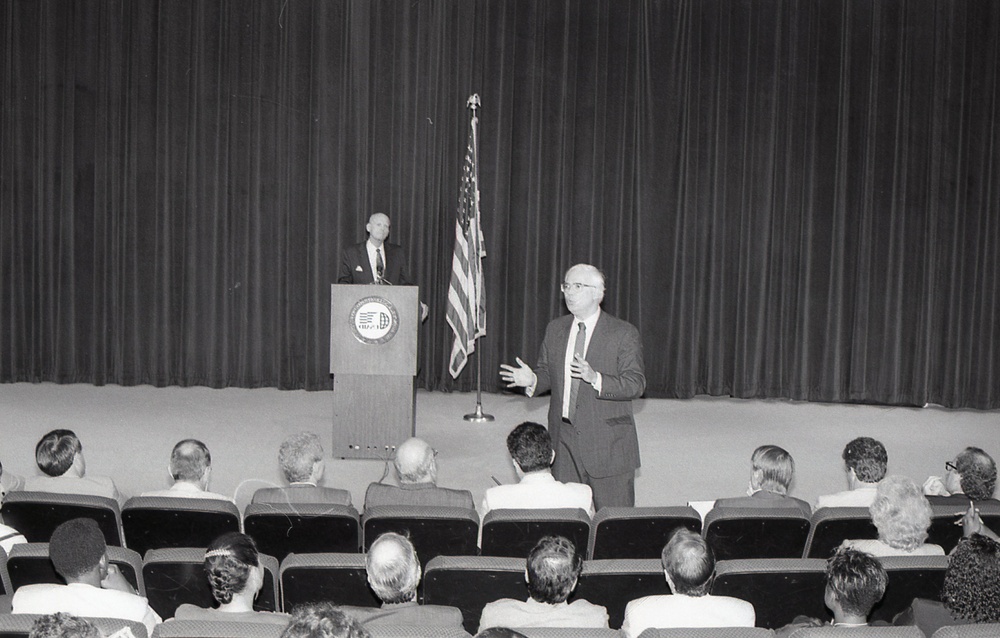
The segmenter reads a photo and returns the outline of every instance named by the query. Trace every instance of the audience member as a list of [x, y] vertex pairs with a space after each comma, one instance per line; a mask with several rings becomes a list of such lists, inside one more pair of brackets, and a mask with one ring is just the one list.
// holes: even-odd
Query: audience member
[[979, 447], [967, 447], [957, 455], [954, 461], [945, 463], [947, 472], [944, 478], [932, 476], [927, 479], [923, 486], [924, 494], [928, 496], [932, 504], [955, 504], [966, 505], [970, 501], [999, 503], [994, 497], [997, 475], [996, 463], [992, 457]]
[[419, 625], [458, 629], [462, 629], [463, 619], [461, 611], [454, 607], [418, 604], [416, 594], [421, 576], [421, 566], [412, 543], [406, 537], [391, 532], [380, 535], [371, 545], [366, 556], [367, 579], [371, 588], [382, 603], [380, 608], [342, 606], [344, 611], [361, 621], [364, 626], [381, 625]]
[[843, 545], [855, 548], [879, 557], [889, 556], [944, 555], [943, 548], [938, 545], [925, 543], [931, 522], [932, 509], [917, 484], [907, 477], [890, 475], [878, 484], [876, 497], [869, 509], [873, 523], [878, 531], [878, 540], [868, 539], [846, 540]]
[[975, 534], [970, 537], [962, 539], [952, 553], [946, 570], [940, 602], [921, 598], [914, 599], [911, 607], [898, 615], [894, 620], [894, 625], [917, 625], [926, 636], [931, 636], [942, 626], [1000, 622], [1000, 543], [981, 535]]
[[146, 598], [139, 595], [114, 564], [108, 562], [105, 539], [96, 522], [87, 518], [78, 518], [62, 523], [53, 531], [49, 544], [49, 555], [54, 568], [67, 584], [35, 584], [22, 586], [15, 591], [12, 601], [12, 613], [44, 614], [63, 612], [82, 616], [119, 618], [143, 623], [150, 634], [161, 619], [150, 607]]
[[747, 496], [720, 499], [715, 502], [714, 507], [719, 508], [797, 508], [807, 516], [811, 514], [810, 505], [804, 501], [790, 496], [788, 492], [794, 476], [794, 460], [788, 452], [776, 445], [764, 445], [757, 448], [752, 455], [752, 471]]
[[2, 463], [0, 463], [0, 500], [6, 493], [19, 490], [24, 489], [24, 478], [16, 474], [8, 473], [3, 472]]
[[482, 516], [495, 509], [523, 508], [528, 509], [557, 508], [580, 508], [593, 517], [594, 511], [591, 487], [580, 483], [565, 483], [556, 481], [551, 472], [551, 467], [555, 457], [549, 432], [544, 426], [533, 422], [525, 422], [512, 429], [507, 438], [507, 447], [519, 479], [517, 484], [495, 486], [486, 491], [481, 510]]
[[351, 505], [351, 493], [346, 490], [319, 486], [325, 471], [324, 450], [318, 436], [311, 432], [301, 432], [287, 437], [280, 446], [278, 458], [280, 467], [289, 485], [285, 487], [265, 488], [257, 490], [252, 499], [252, 503], [317, 503], [335, 505]]
[[164, 497], [199, 498], [232, 501], [229, 497], [208, 491], [211, 474], [211, 455], [204, 443], [195, 439], [186, 439], [177, 443], [173, 448], [168, 468], [168, 472], [174, 482], [171, 488], [166, 490], [148, 491], [141, 496]]
[[482, 611], [479, 627], [480, 631], [492, 627], [546, 627], [607, 628], [609, 618], [606, 608], [581, 599], [568, 604], [567, 599], [574, 590], [583, 567], [583, 558], [570, 540], [560, 536], [546, 536], [539, 540], [527, 557], [525, 577], [530, 597], [526, 602], [507, 598], [488, 603]]
[[293, 611], [290, 622], [279, 638], [370, 638], [370, 635], [359, 622], [345, 613], [330, 602], [320, 602], [297, 605]]
[[253, 610], [253, 603], [263, 586], [265, 575], [254, 540], [250, 536], [237, 532], [227, 532], [214, 540], [207, 549], [204, 560], [204, 570], [214, 598], [220, 605], [216, 608], [202, 608], [188, 603], [180, 605], [176, 610], [174, 617], [179, 620], [217, 620], [274, 624], [285, 626], [289, 621], [289, 616], [285, 614]]
[[663, 550], [661, 558], [667, 583], [673, 595], [653, 595], [630, 601], [626, 607], [621, 633], [624, 638], [634, 638], [648, 628], [729, 627], [753, 627], [755, 623], [755, 611], [751, 603], [733, 597], [709, 595], [715, 572], [715, 561], [713, 551], [701, 535], [679, 527], [672, 535]]
[[[836, 627], [860, 627], [868, 625], [868, 617], [872, 609], [883, 597], [887, 583], [887, 573], [879, 560], [869, 554], [850, 548], [840, 548], [827, 562], [824, 601], [834, 616], [831, 626]], [[824, 626], [824, 622], [814, 618], [797, 617], [792, 623], [778, 630], [775, 635], [779, 638], [792, 635], [798, 628]], [[888, 625], [883, 621], [877, 621], [872, 625]]]
[[882, 443], [870, 437], [859, 437], [849, 442], [842, 452], [849, 490], [817, 497], [816, 509], [827, 507], [868, 507], [874, 500], [877, 483], [885, 476], [887, 469], [887, 451]]
[[99, 629], [87, 619], [61, 612], [41, 616], [35, 620], [30, 631], [28, 638], [104, 638]]
[[476, 634], [475, 638], [529, 638], [521, 633], [509, 628], [503, 627], [492, 627], [481, 631]]
[[58, 428], [46, 434], [38, 443], [35, 450], [37, 467], [46, 475], [25, 480], [25, 490], [66, 494], [93, 495], [116, 499], [121, 505], [124, 501], [110, 477], [86, 475], [86, 465], [82, 449], [82, 444], [74, 432]]
[[410, 438], [398, 447], [393, 461], [399, 486], [390, 485], [379, 482], [372, 483], [368, 486], [365, 498], [365, 511], [377, 506], [394, 505], [441, 506], [474, 509], [475, 506], [471, 491], [438, 487], [436, 483], [437, 477], [436, 453], [429, 444], [418, 438]]
[[[0, 523], [0, 549], [9, 554], [10, 550], [14, 545], [27, 542], [25, 537], [13, 528]], [[0, 508], [2, 508], [3, 497], [7, 494], [6, 493], [1, 482], [0, 485]], [[2, 464], [0, 464], [0, 480], [3, 476], [3, 471]]]

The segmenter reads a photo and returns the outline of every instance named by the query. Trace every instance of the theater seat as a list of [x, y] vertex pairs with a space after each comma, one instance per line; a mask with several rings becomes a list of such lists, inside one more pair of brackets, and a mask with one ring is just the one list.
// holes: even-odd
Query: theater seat
[[413, 544], [422, 565], [426, 565], [432, 558], [443, 555], [450, 556], [475, 556], [478, 552], [477, 542], [479, 529], [479, 517], [475, 509], [428, 506], [378, 506], [365, 511], [363, 524], [364, 532], [364, 548], [366, 552], [378, 536], [387, 532], [396, 532], [408, 537]]
[[581, 509], [501, 509], [488, 512], [482, 522], [481, 555], [488, 556], [526, 558], [530, 551], [541, 537], [548, 535], [558, 535], [568, 538], [582, 556], [587, 557], [591, 522], [586, 512]]
[[[28, 543], [14, 546], [7, 560], [7, 569], [13, 591], [24, 585], [44, 583], [61, 584], [65, 582], [56, 572], [49, 557], [49, 543]], [[107, 555], [110, 562], [118, 567], [124, 577], [142, 596], [146, 591], [142, 572], [142, 562], [137, 552], [121, 547], [107, 546]]]
[[515, 628], [514, 629], [528, 638], [618, 638], [620, 634], [617, 630], [611, 629], [589, 628], [544, 628], [540, 627], [524, 628]]
[[854, 627], [838, 627], [827, 626], [819, 627], [802, 628], [792, 632], [788, 638], [925, 638], [923, 633], [917, 626], [904, 626], [900, 627], [884, 626]]
[[702, 521], [696, 510], [688, 506], [669, 507], [605, 507], [599, 510], [592, 521], [590, 543], [592, 559], [645, 558], [659, 558], [665, 544], [675, 529], [681, 527], [697, 533], [701, 532]]
[[[951, 552], [963, 536], [962, 526], [955, 524], [968, 509], [968, 505], [932, 504], [932, 521], [928, 533], [927, 543], [940, 545], [947, 554]], [[980, 512], [980, 516], [987, 527], [995, 531], [1000, 530], [1000, 504], [987, 502], [976, 504]]]
[[171, 620], [157, 626], [153, 631], [152, 638], [278, 638], [285, 629], [280, 625], [265, 623], [214, 621], [176, 620]]
[[[13, 593], [13, 589], [11, 584], [7, 566], [8, 555], [3, 548], [0, 548], [0, 587], [2, 587], [2, 591], [0, 591], [0, 595], [9, 595]], [[3, 613], [4, 609], [0, 608], [0, 613]]]
[[622, 623], [626, 605], [632, 600], [650, 595], [670, 594], [660, 559], [614, 559], [588, 561], [584, 563], [584, 567], [573, 595], [574, 599], [582, 599], [607, 608], [610, 628], [618, 629]]
[[[34, 614], [0, 614], [0, 638], [28, 638], [32, 625], [41, 616]], [[86, 618], [99, 629], [104, 636], [109, 636], [122, 628], [127, 627], [135, 638], [148, 638], [148, 634], [145, 626], [139, 622], [113, 618], [93, 617]]]
[[644, 630], [638, 638], [769, 638], [774, 636], [774, 630], [757, 627], [746, 628], [742, 627], [724, 627], [722, 628], [680, 628], [660, 629], [652, 628]]
[[365, 564], [365, 555], [356, 553], [321, 553], [317, 554], [289, 554], [281, 564], [280, 571], [282, 609], [290, 611], [300, 603], [328, 600], [338, 605], [347, 605], [367, 607], [377, 607], [381, 603], [368, 586]]
[[939, 600], [944, 581], [944, 576], [948, 563], [948, 556], [899, 556], [879, 558], [887, 572], [887, 588], [881, 601], [871, 610], [870, 621], [882, 620], [891, 623], [895, 616], [909, 607], [914, 599], [918, 597], [930, 600]]
[[926, 638], [997, 638], [1000, 634], [1000, 624], [990, 623], [942, 627], [935, 632], [932, 637]]
[[458, 629], [423, 626], [381, 625], [365, 626], [365, 628], [371, 638], [470, 638], [470, 633]]
[[104, 535], [107, 545], [122, 546], [121, 514], [118, 502], [113, 499], [99, 496], [60, 494], [44, 492], [15, 491], [7, 494], [3, 502], [3, 518], [6, 524], [19, 531], [30, 542], [48, 542], [54, 529], [66, 521], [78, 518], [91, 518], [96, 522]]
[[[146, 586], [146, 595], [152, 608], [163, 618], [172, 618], [178, 606], [187, 603], [206, 608], [216, 606], [204, 569], [205, 548], [171, 548], [150, 550], [143, 563], [142, 571]], [[278, 581], [279, 565], [274, 557], [261, 554], [259, 558], [265, 572], [264, 584], [254, 603], [254, 609], [260, 611], [280, 611], [278, 604]]]
[[321, 504], [258, 503], [248, 505], [244, 514], [244, 532], [254, 538], [259, 551], [275, 557], [281, 562], [289, 553], [350, 553], [359, 551], [361, 538], [358, 512], [351, 506]]
[[472, 634], [476, 634], [483, 607], [489, 602], [502, 598], [527, 599], [528, 595], [524, 578], [526, 563], [526, 558], [490, 557], [452, 557], [440, 556], [430, 561], [425, 570], [423, 581], [423, 603], [428, 604], [443, 605], [457, 607], [462, 611], [465, 629]]
[[803, 557], [827, 559], [844, 540], [853, 539], [878, 539], [878, 531], [872, 522], [868, 508], [860, 507], [834, 507], [815, 510], [811, 519], [811, 526], [806, 545], [806, 550]]
[[216, 538], [227, 531], [239, 532], [241, 520], [239, 511], [234, 503], [220, 500], [167, 497], [133, 497], [124, 504], [121, 515], [126, 545], [143, 556], [151, 549], [183, 547], [207, 547]]
[[752, 603], [755, 609], [757, 626], [773, 629], [783, 627], [799, 615], [828, 620], [832, 618], [824, 604], [826, 560], [797, 558], [793, 559], [751, 559], [720, 561], [717, 565], [717, 574], [710, 594], [732, 596]]
[[707, 513], [704, 523], [703, 534], [714, 552], [717, 560], [764, 558], [799, 558], [803, 556], [810, 528], [810, 518], [796, 508], [716, 508]]

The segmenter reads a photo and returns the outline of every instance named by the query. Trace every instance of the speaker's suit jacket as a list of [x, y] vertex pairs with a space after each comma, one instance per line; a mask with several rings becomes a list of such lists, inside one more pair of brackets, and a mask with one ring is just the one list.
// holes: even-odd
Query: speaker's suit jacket
[[[646, 383], [640, 337], [637, 329], [631, 324], [602, 311], [595, 327], [585, 358], [593, 369], [602, 374], [602, 390], [600, 395], [586, 382], [581, 382], [573, 424], [562, 421], [562, 399], [564, 384], [570, 381], [565, 378], [564, 363], [573, 316], [569, 314], [549, 322], [534, 372], [537, 378], [534, 394], [551, 391], [548, 419], [549, 430], [557, 456], [560, 442], [564, 443], [592, 477], [607, 477], [633, 471], [640, 466], [639, 451], [631, 401], [643, 395]], [[556, 474], [558, 480], [568, 480]], [[558, 458], [555, 469], [559, 468]]]
[[[375, 279], [367, 252], [366, 242], [347, 247], [344, 251], [343, 258], [338, 275], [338, 283], [345, 284], [373, 284]], [[383, 279], [394, 285], [415, 285], [406, 275], [406, 260], [405, 253], [400, 245], [383, 242], [385, 265]]]

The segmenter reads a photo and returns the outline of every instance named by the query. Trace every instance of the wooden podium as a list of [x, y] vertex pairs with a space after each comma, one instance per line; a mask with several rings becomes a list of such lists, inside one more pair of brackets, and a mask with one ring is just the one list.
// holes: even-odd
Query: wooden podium
[[336, 458], [387, 459], [398, 445], [415, 434], [415, 397], [413, 381], [417, 370], [417, 340], [419, 321], [419, 296], [417, 286], [367, 285], [331, 285], [330, 371], [334, 378], [333, 441], [331, 455]]

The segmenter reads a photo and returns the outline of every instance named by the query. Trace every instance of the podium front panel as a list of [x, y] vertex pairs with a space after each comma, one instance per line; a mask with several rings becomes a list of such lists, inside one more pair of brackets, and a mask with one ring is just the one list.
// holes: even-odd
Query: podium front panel
[[330, 373], [335, 375], [339, 373], [371, 375], [394, 375], [415, 376], [417, 369], [417, 331], [419, 323], [419, 309], [418, 288], [414, 286], [364, 285], [343, 285], [333, 284], [331, 288]]

